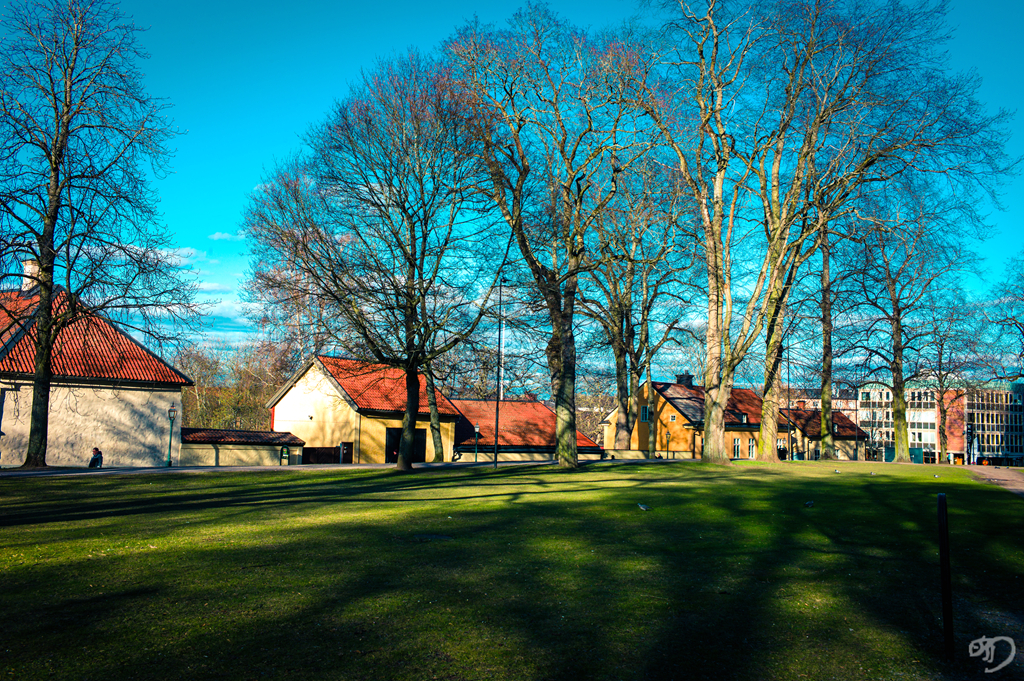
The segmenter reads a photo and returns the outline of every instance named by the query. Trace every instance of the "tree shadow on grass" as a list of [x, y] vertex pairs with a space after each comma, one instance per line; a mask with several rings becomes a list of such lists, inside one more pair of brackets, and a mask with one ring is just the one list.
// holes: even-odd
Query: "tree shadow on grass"
[[[980, 668], [974, 658], [946, 667], [941, 660], [933, 486], [901, 478], [857, 482], [788, 475], [784, 472], [686, 466], [668, 472], [612, 466], [593, 476], [530, 471], [411, 480], [407, 475], [278, 480], [264, 489], [244, 490], [253, 480], [165, 488], [180, 503], [150, 506], [128, 499], [102, 501], [126, 527], [120, 536], [115, 522], [101, 525], [109, 554], [10, 570], [1, 604], [14, 625], [5, 632], [14, 654], [8, 664], [27, 678], [54, 673], [64, 678], [613, 679], [974, 678]], [[958, 604], [1002, 601], [1019, 616], [1022, 540], [1013, 527], [1022, 505], [993, 491], [953, 482], [946, 486], [951, 502]], [[59, 519], [87, 529], [99, 516], [88, 505], [71, 521], [61, 500], [42, 500], [32, 507], [45, 520], [17, 522], [35, 538], [63, 539], [66, 527], [46, 526]], [[976, 630], [989, 635], [1015, 635], [978, 629], [983, 622], [969, 609], [958, 612], [959, 652]], [[133, 552], [115, 547], [161, 533], [156, 548]], [[184, 529], [178, 519], [191, 516], [202, 528]], [[143, 517], [145, 537], [127, 526]], [[986, 521], [985, 534], [967, 528]]]

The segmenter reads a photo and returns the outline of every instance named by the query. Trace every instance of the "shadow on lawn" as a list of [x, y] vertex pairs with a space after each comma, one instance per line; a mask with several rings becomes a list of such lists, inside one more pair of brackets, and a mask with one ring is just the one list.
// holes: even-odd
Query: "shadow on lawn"
[[[32, 568], [33, 585], [70, 582], [76, 593], [106, 573], [108, 595], [57, 597], [39, 609], [30, 598], [5, 597], [17, 640], [32, 642], [29, 654], [52, 656], [46, 669], [67, 678], [179, 678], [718, 679], [889, 678], [919, 667], [919, 678], [975, 678], [983, 666], [966, 656], [967, 641], [984, 634], [1022, 637], [1022, 631], [993, 631], [982, 606], [1012, 608], [1007, 626], [1020, 626], [1022, 538], [1013, 532], [1022, 504], [998, 491], [900, 478], [850, 480], [789, 476], [770, 468], [729, 470], [688, 464], [668, 475], [613, 464], [596, 477], [537, 470], [418, 476], [349, 475], [314, 480], [308, 477], [227, 480], [216, 487], [169, 482], [143, 498], [117, 498], [118, 484], [103, 488], [108, 497], [94, 504], [63, 485], [63, 502], [52, 498], [0, 518], [8, 526], [200, 511], [299, 512], [308, 503], [311, 523], [290, 526], [261, 545], [200, 544], [168, 572], [158, 549], [145, 559], [131, 556]], [[951, 669], [942, 664], [935, 516], [935, 491], [949, 492], [958, 596], [958, 661]], [[346, 515], [344, 505], [411, 501], [423, 502], [423, 512], [379, 519]], [[61, 640], [91, 639], [91, 632], [104, 632], [124, 647], [121, 656], [97, 641], [86, 656], [59, 649]], [[459, 499], [495, 499], [485, 506], [458, 504]], [[840, 605], [813, 603], [823, 592]]]

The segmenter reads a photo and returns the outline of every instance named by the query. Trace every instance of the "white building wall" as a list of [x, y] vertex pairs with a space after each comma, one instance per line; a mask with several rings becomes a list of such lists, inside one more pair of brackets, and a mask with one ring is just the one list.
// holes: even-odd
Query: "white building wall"
[[[177, 467], [180, 453], [181, 389], [99, 388], [53, 384], [51, 391], [46, 463], [52, 466], [88, 466], [93, 447], [99, 447], [103, 454], [104, 466], [150, 467], [166, 465], [169, 436], [172, 462]], [[18, 391], [6, 390], [1, 427], [4, 434], [0, 439], [0, 464], [5, 466], [24, 463], [28, 442], [32, 395], [32, 384], [21, 384]], [[172, 405], [179, 411], [171, 434], [167, 411]]]

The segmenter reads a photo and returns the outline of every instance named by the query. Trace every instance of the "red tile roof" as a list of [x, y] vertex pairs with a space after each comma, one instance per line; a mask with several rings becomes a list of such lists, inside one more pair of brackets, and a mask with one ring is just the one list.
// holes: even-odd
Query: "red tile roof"
[[[404, 369], [363, 361], [318, 355], [317, 359], [347, 394], [359, 409], [386, 412], [404, 412], [406, 405], [406, 375]], [[438, 411], [441, 416], [458, 416], [459, 412], [444, 395], [435, 389]], [[419, 414], [429, 414], [425, 377], [421, 374], [419, 378]]]
[[[555, 436], [555, 413], [541, 402], [533, 401], [504, 401], [500, 402], [498, 447], [554, 447], [556, 443]], [[474, 424], [480, 423], [480, 447], [494, 447], [495, 401], [454, 399], [452, 403], [456, 406], [465, 418], [456, 423], [455, 445], [472, 446], [475, 442]], [[577, 447], [599, 447], [594, 441], [577, 431]]]
[[288, 432], [250, 431], [215, 429], [181, 428], [181, 434], [182, 442], [194, 444], [256, 444], [284, 446], [303, 446], [305, 441]]
[[[54, 345], [51, 363], [54, 378], [93, 380], [113, 383], [134, 382], [166, 384], [176, 386], [191, 385], [192, 381], [98, 314], [88, 312], [59, 332]], [[5, 343], [0, 352], [0, 374], [17, 374], [30, 376], [33, 372], [35, 353], [34, 346], [36, 330], [30, 316], [32, 310], [38, 303], [38, 295], [27, 296], [19, 291], [2, 291], [0, 295], [0, 339]], [[55, 312], [64, 309], [67, 304], [67, 293], [61, 290], [57, 293]]]
[[[821, 439], [821, 410], [789, 409], [780, 409], [780, 414], [784, 419], [787, 415], [794, 425], [810, 439]], [[843, 413], [839, 411], [832, 411], [832, 417], [835, 435], [842, 439], [854, 439], [869, 440], [869, 435]]]

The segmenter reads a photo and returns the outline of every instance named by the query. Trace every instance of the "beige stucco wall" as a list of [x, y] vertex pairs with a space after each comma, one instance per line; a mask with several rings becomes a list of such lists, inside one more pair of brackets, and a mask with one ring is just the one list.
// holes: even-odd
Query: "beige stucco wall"
[[[280, 455], [281, 447], [277, 445], [206, 444], [184, 443], [181, 448], [180, 461], [182, 466], [273, 466], [280, 465]], [[297, 464], [303, 448], [289, 446], [289, 465]]]
[[[836, 457], [841, 460], [863, 460], [863, 455], [864, 447], [866, 443], [862, 441], [858, 444], [855, 440], [838, 439], [834, 441], [836, 452]], [[820, 450], [820, 441], [816, 439], [812, 440], [808, 438], [801, 432], [795, 429], [794, 436], [795, 450], [807, 454], [813, 455], [815, 450]]]
[[[354, 442], [353, 458], [355, 463], [385, 463], [386, 428], [402, 428], [401, 418], [391, 419], [361, 415], [340, 395], [333, 381], [314, 363], [274, 407], [272, 429], [279, 432], [290, 432], [305, 441], [307, 447], [335, 447], [344, 442]], [[445, 461], [451, 461], [454, 434], [454, 421], [442, 421], [441, 430]], [[416, 428], [426, 429], [426, 461], [432, 461], [434, 454], [433, 440], [429, 432], [429, 417], [417, 420]]]
[[[88, 466], [93, 447], [100, 447], [104, 456], [104, 466], [135, 466], [142, 467], [166, 465], [170, 424], [167, 414], [168, 407], [175, 406], [179, 412], [170, 435], [172, 463], [179, 466], [181, 409], [181, 390], [166, 390], [127, 388], [94, 388], [54, 384], [51, 389], [47, 452], [47, 464], [54, 466]], [[28, 442], [32, 394], [32, 384], [19, 384], [19, 391], [6, 391], [1, 428], [5, 435], [0, 439], [0, 465], [23, 464]]]

